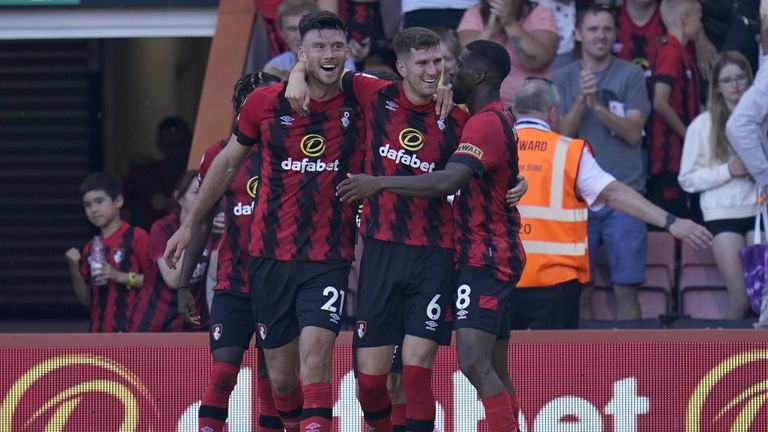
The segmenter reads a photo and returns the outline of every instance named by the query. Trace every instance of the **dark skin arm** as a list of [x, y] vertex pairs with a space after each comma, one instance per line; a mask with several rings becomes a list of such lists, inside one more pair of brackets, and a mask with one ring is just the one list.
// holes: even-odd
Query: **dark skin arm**
[[181, 270], [177, 294], [178, 305], [177, 312], [183, 316], [186, 323], [200, 325], [200, 316], [194, 298], [188, 288], [199, 259], [205, 248], [213, 226], [213, 220], [218, 210], [216, 205], [209, 210], [209, 211], [198, 223], [193, 226], [189, 244], [182, 260]]
[[356, 175], [348, 174], [348, 178], [341, 182], [337, 187], [337, 195], [341, 201], [358, 201], [381, 192], [389, 192], [401, 195], [414, 197], [433, 198], [444, 197], [454, 193], [462, 186], [468, 182], [475, 173], [469, 166], [458, 163], [449, 162], [445, 169], [422, 175], [410, 176], [371, 176], [363, 174]]

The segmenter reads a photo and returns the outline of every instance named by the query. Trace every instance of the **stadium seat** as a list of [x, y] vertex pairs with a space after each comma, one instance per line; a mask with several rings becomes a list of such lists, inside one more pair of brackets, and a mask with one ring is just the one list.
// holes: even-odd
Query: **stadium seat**
[[716, 265], [711, 249], [697, 250], [683, 242], [681, 253], [681, 266], [679, 284], [679, 306], [681, 315], [696, 319], [726, 319], [728, 314], [729, 301], [724, 281]]
[[[656, 319], [660, 315], [671, 313], [672, 290], [674, 279], [675, 250], [676, 244], [674, 237], [667, 232], [653, 231], [648, 233], [648, 244], [646, 257], [645, 282], [640, 288], [638, 294], [641, 312], [641, 319]], [[598, 264], [595, 279], [595, 288], [592, 299], [593, 318], [600, 320], [612, 320], [616, 318], [616, 300], [611, 285], [610, 271], [604, 249], [601, 247], [598, 257]]]

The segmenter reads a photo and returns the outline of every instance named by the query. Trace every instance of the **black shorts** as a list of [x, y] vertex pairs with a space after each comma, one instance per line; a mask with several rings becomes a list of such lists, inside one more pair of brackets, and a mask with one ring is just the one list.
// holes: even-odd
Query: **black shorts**
[[251, 302], [255, 313], [259, 347], [268, 349], [283, 346], [298, 337], [302, 328], [309, 326], [324, 328], [338, 334], [342, 322], [345, 298], [348, 282], [350, 263], [344, 262], [279, 261], [272, 259], [250, 257], [249, 271]]
[[547, 287], [515, 288], [512, 292], [510, 305], [511, 315], [511, 330], [572, 329], [577, 329], [579, 323], [580, 285], [576, 279]]
[[754, 230], [755, 217], [747, 217], [749, 218], [725, 219], [708, 221], [704, 223], [705, 227], [715, 236], [724, 232], [730, 232], [745, 235], [750, 231]]
[[212, 352], [222, 347], [242, 347], [247, 349], [253, 336], [255, 327], [250, 298], [247, 294], [226, 290], [214, 290], [210, 318], [210, 329], [209, 334], [210, 348]]
[[451, 306], [454, 277], [453, 250], [444, 248], [410, 246], [398, 243], [382, 241], [367, 237], [365, 241], [360, 270], [357, 317], [353, 347], [372, 347], [401, 344], [405, 334], [432, 340], [442, 344], [450, 344], [451, 330]]
[[477, 267], [464, 266], [459, 269], [454, 297], [455, 301], [455, 329], [470, 328], [484, 331], [496, 335], [499, 340], [509, 338], [511, 315], [510, 299], [515, 286], [514, 282], [505, 282], [497, 280], [490, 269]]

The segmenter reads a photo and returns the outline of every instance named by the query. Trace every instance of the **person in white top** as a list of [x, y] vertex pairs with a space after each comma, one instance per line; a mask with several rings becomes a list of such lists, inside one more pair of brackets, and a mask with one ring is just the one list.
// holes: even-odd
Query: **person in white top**
[[686, 131], [678, 178], [681, 188], [690, 193], [700, 193], [700, 204], [706, 226], [714, 234], [713, 249], [716, 263], [725, 281], [729, 298], [729, 319], [741, 319], [750, 314], [750, 306], [746, 293], [742, 266], [737, 251], [752, 243], [757, 193], [756, 184], [750, 177], [744, 164], [731, 147], [725, 131], [726, 122], [732, 111], [752, 82], [751, 64], [740, 52], [726, 51], [719, 55], [715, 61], [709, 83], [709, 93], [708, 110], [695, 118]]
[[[712, 239], [711, 233], [705, 228], [688, 219], [677, 218], [649, 201], [634, 189], [617, 180], [600, 167], [589, 149], [585, 148], [582, 155], [574, 185], [578, 195], [587, 203], [591, 210], [595, 211], [607, 206], [650, 224], [666, 229], [675, 237], [699, 249], [709, 247]], [[525, 80], [516, 92], [513, 111], [517, 119], [516, 128], [519, 135], [525, 134], [526, 129], [532, 128], [546, 131], [557, 130], [560, 117], [559, 106], [559, 96], [555, 85], [547, 80], [536, 78]], [[517, 289], [515, 295], [533, 295], [542, 294], [542, 290]], [[585, 298], [590, 298], [591, 288], [582, 287], [582, 303]], [[524, 152], [519, 152], [520, 166], [526, 163]], [[508, 204], [512, 205], [512, 194], [508, 194]], [[573, 301], [572, 307], [579, 308], [578, 301]], [[521, 215], [525, 223], [525, 215], [521, 209]]]

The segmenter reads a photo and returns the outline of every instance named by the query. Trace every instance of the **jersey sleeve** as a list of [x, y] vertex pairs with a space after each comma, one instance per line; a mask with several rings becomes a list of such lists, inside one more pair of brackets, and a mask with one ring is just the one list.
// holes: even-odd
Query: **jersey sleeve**
[[161, 219], [153, 224], [151, 228], [148, 244], [148, 252], [149, 262], [155, 262], [161, 258], [165, 250], [166, 244], [171, 235], [167, 232], [170, 228]]
[[449, 162], [459, 163], [469, 166], [475, 173], [477, 177], [499, 165], [503, 162], [504, 147], [506, 139], [499, 120], [494, 114], [473, 116], [468, 120], [462, 133], [459, 146], [450, 158]]
[[223, 147], [220, 143], [217, 143], [207, 148], [201, 160], [201, 161], [198, 173], [198, 178], [201, 184], [203, 180], [218, 153], [220, 153]]
[[92, 241], [88, 241], [85, 245], [82, 250], [80, 268], [80, 272], [82, 277], [86, 284], [90, 284], [90, 268], [88, 258], [90, 254], [91, 246]]
[[258, 141], [261, 136], [259, 121], [261, 114], [266, 108], [266, 104], [270, 98], [267, 95], [262, 89], [255, 89], [246, 99], [237, 118], [233, 129], [233, 133], [240, 144], [246, 146], [252, 146]]
[[134, 263], [133, 270], [138, 273], [146, 275], [149, 268], [150, 262], [148, 248], [149, 250], [149, 234], [143, 229], [136, 227], [134, 233], [134, 241], [133, 248], [135, 256], [133, 257]]
[[682, 75], [680, 68], [681, 63], [680, 56], [669, 42], [659, 46], [656, 59], [653, 65], [653, 71], [652, 75], [653, 79], [653, 83], [663, 83], [672, 86], [677, 78]]
[[342, 86], [345, 93], [349, 95], [351, 94], [358, 103], [363, 103], [372, 99], [378, 90], [393, 83], [387, 80], [381, 79], [368, 74], [360, 73], [345, 72], [345, 73], [342, 79]]

